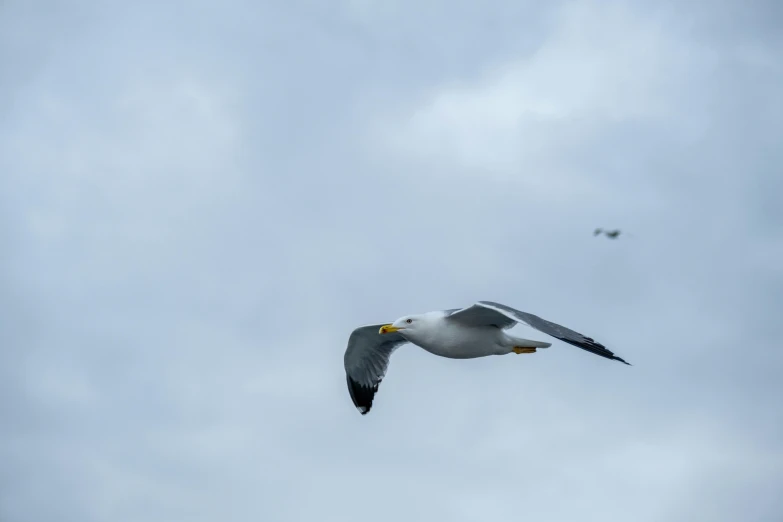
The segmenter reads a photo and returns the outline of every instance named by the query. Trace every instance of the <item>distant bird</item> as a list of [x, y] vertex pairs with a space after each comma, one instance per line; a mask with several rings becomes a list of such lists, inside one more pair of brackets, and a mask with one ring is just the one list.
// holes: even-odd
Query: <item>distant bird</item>
[[402, 344], [412, 343], [437, 356], [454, 359], [469, 359], [494, 355], [535, 353], [539, 348], [548, 348], [552, 343], [515, 337], [503, 332], [518, 324], [522, 323], [562, 341], [599, 356], [629, 364], [599, 343], [577, 332], [529, 313], [523, 312], [495, 302], [480, 301], [466, 308], [436, 311], [423, 314], [404, 316], [390, 324], [377, 324], [358, 327], [350, 335], [344, 357], [344, 363], [349, 393], [354, 405], [363, 416], [370, 411], [379, 386], [386, 373], [392, 353]]
[[618, 229], [619, 230], [606, 231], [601, 228], [597, 228], [594, 232], [594, 236], [596, 236], [602, 233], [611, 239], [616, 239], [621, 233], [622, 232]]

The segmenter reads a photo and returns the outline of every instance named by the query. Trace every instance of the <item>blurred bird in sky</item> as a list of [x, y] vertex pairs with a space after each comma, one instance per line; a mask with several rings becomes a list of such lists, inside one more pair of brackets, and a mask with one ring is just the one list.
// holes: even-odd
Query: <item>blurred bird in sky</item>
[[596, 236], [602, 233], [611, 239], [615, 239], [621, 234], [621, 230], [614, 230], [610, 231], [604, 230], [601, 228], [597, 228], [594, 232], [594, 236]]

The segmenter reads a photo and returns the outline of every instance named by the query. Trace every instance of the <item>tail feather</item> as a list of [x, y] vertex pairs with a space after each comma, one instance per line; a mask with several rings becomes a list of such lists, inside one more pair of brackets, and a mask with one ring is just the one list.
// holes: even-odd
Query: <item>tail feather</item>
[[551, 343], [540, 341], [531, 340], [522, 338], [514, 337], [507, 335], [509, 342], [512, 346], [522, 347], [541, 348], [547, 348], [551, 346]]

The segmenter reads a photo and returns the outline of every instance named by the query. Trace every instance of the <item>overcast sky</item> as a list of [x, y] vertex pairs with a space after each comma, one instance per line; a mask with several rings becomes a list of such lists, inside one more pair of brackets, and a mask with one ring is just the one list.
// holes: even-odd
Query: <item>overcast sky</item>
[[[431, 521], [769, 522], [783, 518], [783, 352], [779, 337], [783, 302], [783, 6], [775, 0], [701, 2], [372, 0], [130, 2], [5, 0], [0, 3], [0, 514], [2, 522]], [[351, 329], [412, 313], [465, 306], [486, 298], [546, 317], [594, 338], [634, 365], [624, 366], [519, 327], [520, 334], [554, 343], [536, 354], [456, 361], [438, 358], [410, 345], [395, 352], [370, 414], [362, 417], [349, 400], [342, 363]], [[617, 241], [591, 235], [596, 226], [623, 230]]]

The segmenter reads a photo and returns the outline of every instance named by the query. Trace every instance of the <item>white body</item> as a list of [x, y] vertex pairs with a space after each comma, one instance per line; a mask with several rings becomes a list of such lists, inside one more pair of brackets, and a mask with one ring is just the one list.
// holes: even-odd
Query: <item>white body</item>
[[482, 357], [492, 355], [503, 355], [511, 353], [514, 347], [532, 347], [545, 348], [551, 345], [550, 343], [535, 341], [513, 337], [507, 334], [502, 330], [493, 326], [479, 327], [469, 327], [447, 321], [443, 312], [433, 312], [415, 317], [415, 322], [411, 326], [405, 323], [406, 318], [401, 319], [393, 324], [399, 328], [399, 333], [410, 342], [435, 355], [455, 359], [466, 359]]

